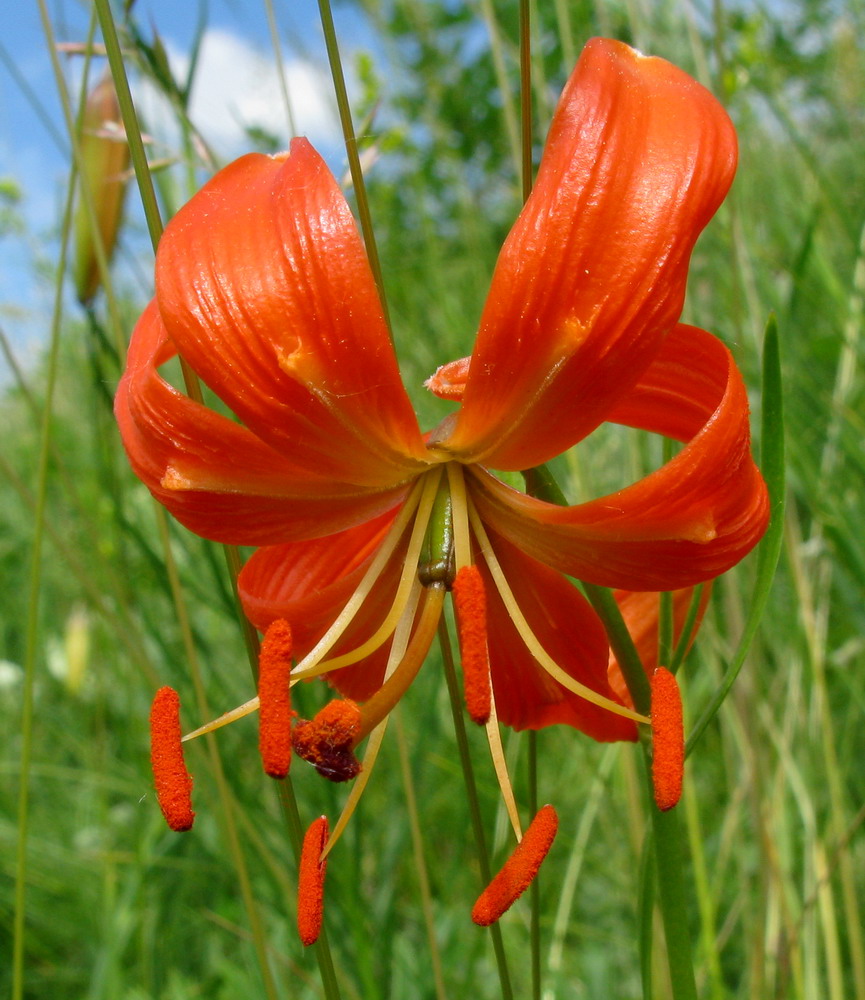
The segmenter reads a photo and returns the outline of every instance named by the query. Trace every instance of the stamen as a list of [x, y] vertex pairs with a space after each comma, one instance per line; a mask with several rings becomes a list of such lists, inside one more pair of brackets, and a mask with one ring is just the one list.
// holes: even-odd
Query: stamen
[[613, 713], [640, 723], [649, 724], [649, 718], [603, 696], [577, 681], [565, 672], [548, 654], [532, 631], [515, 598], [476, 510], [468, 498], [469, 519], [476, 539], [497, 589], [514, 624], [528, 650], [542, 668], [565, 688], [592, 703]]
[[[405, 505], [356, 590], [343, 610], [316, 645], [298, 664], [292, 675], [292, 684], [360, 661], [381, 646], [393, 632], [407, 602], [416, 574], [416, 569], [442, 472], [435, 468], [420, 479], [410, 499]], [[410, 505], [410, 515], [415, 518], [395, 599], [385, 620], [373, 636], [356, 649], [329, 660], [323, 659], [351, 622], [382, 572], [409, 520], [405, 515]]]
[[[347, 798], [321, 857], [326, 857], [340, 839], [360, 801], [361, 797], [370, 778], [386, 733], [389, 714], [371, 732], [366, 746], [361, 764], [361, 772], [352, 784]], [[407, 648], [422, 589], [420, 583], [417, 579], [408, 603], [402, 617], [395, 630], [393, 642], [390, 649], [385, 673], [385, 682], [391, 677], [401, 663]]]
[[445, 592], [444, 585], [435, 584], [426, 589], [426, 596], [415, 633], [408, 645], [403, 659], [393, 674], [374, 695], [361, 706], [362, 729], [356, 740], [359, 741], [386, 717], [399, 701], [412, 683], [425, 659], [433, 640], [441, 615]]
[[554, 808], [549, 804], [542, 807], [535, 816], [522, 839], [497, 875], [492, 880], [477, 900], [472, 911], [472, 921], [481, 926], [487, 926], [498, 920], [522, 894], [535, 878], [551, 846], [557, 831], [558, 819]]
[[292, 635], [288, 622], [283, 619], [276, 619], [267, 629], [263, 639], [259, 656], [258, 688], [260, 705], [259, 714], [259, 748], [265, 772], [275, 778], [282, 779], [288, 774], [291, 758], [291, 720], [292, 716], [289, 677], [291, 669]]
[[463, 674], [466, 705], [470, 718], [479, 725], [485, 725], [489, 719], [491, 706], [490, 671], [487, 644], [486, 596], [482, 577], [477, 565], [463, 566], [457, 573], [452, 589], [455, 607]]
[[[357, 662], [381, 646], [393, 632], [408, 602], [416, 576], [416, 567], [442, 470], [436, 468], [418, 480], [384, 539], [378, 547], [374, 558], [350, 599], [313, 649], [300, 660], [291, 674], [291, 687], [299, 682]], [[404, 563], [404, 568], [393, 604], [387, 618], [372, 637], [356, 649], [329, 660], [323, 659], [346, 630], [379, 578], [412, 518], [415, 518]], [[259, 699], [258, 696], [185, 735], [184, 742], [218, 729], [259, 709]]]
[[458, 571], [464, 566], [472, 564], [471, 548], [465, 479], [462, 468], [458, 462], [450, 462], [446, 465], [451, 499], [454, 536], [454, 549], [456, 569]]
[[313, 944], [318, 938], [321, 930], [323, 915], [323, 894], [327, 860], [321, 856], [328, 839], [328, 822], [326, 816], [322, 816], [312, 822], [304, 837], [299, 865], [297, 923], [300, 938], [305, 947]]
[[259, 699], [257, 695], [245, 703], [227, 712], [215, 719], [184, 735], [181, 739], [184, 743], [223, 727], [258, 710], [259, 706]]
[[150, 716], [151, 744], [151, 762], [159, 804], [167, 823], [172, 830], [180, 832], [191, 829], [194, 818], [191, 802], [192, 778], [185, 765], [181, 738], [179, 697], [175, 689], [165, 686], [157, 691], [152, 704]]
[[683, 714], [681, 695], [675, 676], [665, 667], [658, 667], [651, 677], [651, 713], [653, 753], [652, 758], [652, 777], [655, 801], [660, 810], [665, 811], [674, 807], [680, 799], [682, 791], [685, 750]]
[[523, 834], [512, 784], [509, 775], [497, 717], [495, 700], [491, 697], [491, 706], [490, 717], [486, 724], [485, 730], [496, 776], [504, 804], [515, 835], [518, 841], [522, 840]]
[[295, 726], [292, 736], [293, 747], [297, 755], [311, 763], [321, 775], [336, 783], [353, 779], [362, 769], [352, 750], [361, 737], [361, 711], [356, 703], [348, 699], [332, 700], [319, 711], [312, 721], [303, 720]]

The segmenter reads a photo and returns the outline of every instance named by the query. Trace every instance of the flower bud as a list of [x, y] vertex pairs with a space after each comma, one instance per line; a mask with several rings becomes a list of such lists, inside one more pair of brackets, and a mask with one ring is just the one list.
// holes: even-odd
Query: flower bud
[[[94, 88], [87, 99], [79, 138], [82, 176], [75, 219], [74, 280], [77, 297], [82, 304], [90, 303], [97, 291], [101, 280], [96, 249], [98, 240], [104, 251], [106, 262], [110, 260], [119, 230], [130, 159], [129, 149], [122, 124], [118, 101], [111, 78], [106, 76]], [[88, 191], [93, 203], [93, 219], [90, 211], [84, 191]], [[93, 220], [99, 233], [94, 234]]]

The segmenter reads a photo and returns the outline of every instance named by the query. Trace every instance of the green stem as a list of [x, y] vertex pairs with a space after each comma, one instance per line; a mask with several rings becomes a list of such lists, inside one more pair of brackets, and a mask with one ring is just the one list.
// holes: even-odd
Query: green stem
[[319, 11], [338, 108], [353, 187], [355, 192], [360, 223], [367, 254], [378, 292], [387, 328], [391, 329], [382, 271], [376, 243], [354, 128], [331, 8], [330, 0], [319, 0]]
[[[134, 171], [152, 246], [155, 253], [163, 231], [163, 226], [138, 119], [131, 93], [122, 52], [113, 17], [108, 0], [94, 0], [120, 109]], [[182, 357], [178, 355], [188, 396], [196, 402], [201, 403], [203, 398], [198, 376]]]
[[[686, 920], [688, 896], [685, 890], [684, 873], [685, 854], [676, 810], [661, 812], [655, 805], [651, 787], [651, 740], [649, 727], [639, 726], [649, 778], [649, 805], [653, 825], [655, 858], [658, 878], [658, 899], [665, 930], [667, 955], [674, 1000], [696, 1000], [696, 984], [694, 976], [691, 943]], [[583, 582], [582, 586], [589, 600], [601, 619], [629, 689], [635, 708], [643, 714], [649, 714], [651, 701], [649, 681], [613, 594], [606, 588]], [[543, 466], [523, 472], [528, 493], [552, 503], [565, 505], [567, 500], [549, 470]]]
[[651, 998], [653, 994], [652, 982], [653, 978], [652, 959], [654, 908], [656, 877], [656, 865], [653, 848], [653, 836], [650, 830], [644, 839], [640, 862], [639, 891], [638, 897], [639, 949], [641, 984], [644, 998]]
[[[649, 782], [649, 795], [657, 879], [657, 895], [665, 933], [667, 959], [674, 1000], [697, 1000], [697, 990], [693, 967], [692, 943], [686, 917], [689, 897], [685, 885], [685, 853], [682, 833], [677, 809], [661, 812], [654, 803], [651, 785], [651, 762], [648, 752], [648, 747], [644, 745]], [[651, 1000], [651, 996], [646, 994], [646, 1000]]]
[[532, 103], [531, 80], [531, 25], [529, 0], [520, 0], [519, 17], [520, 45], [520, 94], [521, 116], [521, 184], [523, 202], [527, 200], [531, 192], [533, 181], [532, 142]]
[[[279, 797], [290, 840], [296, 859], [300, 858], [304, 830], [290, 778], [278, 782]], [[312, 945], [318, 965], [325, 1000], [340, 1000], [340, 991], [325, 926], [322, 924], [318, 940]]]
[[[540, 948], [541, 944], [540, 925], [540, 875], [532, 881], [530, 888], [530, 940], [532, 987], [532, 1000], [541, 1000], [541, 965]], [[528, 792], [530, 813], [533, 818], [537, 813], [539, 808], [538, 783], [538, 757], [537, 742], [538, 734], [536, 730], [530, 730], [528, 734]]]
[[[25, 916], [30, 777], [33, 745], [34, 689], [37, 653], [39, 645], [39, 627], [42, 566], [53, 404], [58, 370], [61, 319], [63, 310], [63, 277], [65, 273], [77, 173], [72, 164], [61, 226], [61, 239], [58, 271], [52, 315], [45, 398], [40, 427], [33, 539], [31, 549], [22, 699], [20, 769], [17, 808], [17, 842], [15, 858], [15, 876], [12, 963], [12, 999], [19, 1000], [24, 996], [24, 960]], [[40, 3], [40, 14], [46, 30], [50, 23], [44, 1]]]
[[[236, 805], [228, 785], [217, 741], [210, 735], [205, 739], [210, 768], [216, 782], [220, 801], [223, 829], [234, 866], [240, 892], [249, 922], [252, 940], [259, 964], [266, 996], [271, 1000], [275, 1000], [278, 995], [268, 957], [268, 949], [262, 919], [253, 890], [247, 863], [237, 827], [235, 811]], [[167, 511], [154, 502], [157, 524], [163, 549], [165, 566], [186, 658], [195, 691], [199, 715], [204, 719], [212, 716], [207, 701], [204, 682], [190, 622], [187, 605], [171, 545]]]
[[[94, 0], [117, 94], [152, 246], [155, 252], [163, 231], [163, 226], [154, 186], [129, 85], [124, 61], [109, 0]], [[245, 645], [253, 675], [257, 674], [258, 636], [243, 612], [237, 589], [237, 576], [240, 566], [240, 557], [236, 546], [223, 545], [223, 550], [227, 563]], [[295, 855], [299, 858], [303, 833], [292, 786], [288, 778], [280, 783], [280, 799]], [[323, 928], [315, 947], [326, 1000], [339, 1000], [339, 990], [326, 934]], [[187, 393], [195, 401], [201, 403], [203, 399], [199, 380], [193, 369], [180, 356], [180, 361]], [[220, 761], [214, 752], [213, 761], [221, 795], [228, 794]], [[257, 918], [253, 908], [250, 913], [254, 940], [258, 941]], [[268, 985], [269, 969], [265, 963], [262, 969], [269, 994], [272, 988]], [[228, 824], [232, 847], [237, 837], [232, 824]], [[255, 902], [249, 894], [248, 909]]]
[[405, 731], [399, 708], [393, 714], [396, 731], [400, 767], [405, 793], [416, 870], [421, 897], [424, 920], [430, 952], [436, 1000], [446, 1000], [446, 991], [441, 953], [436, 934], [432, 895], [427, 864], [425, 847], [414, 787], [414, 779]]
[[126, 72], [121, 48], [109, 0], [95, 0], [95, 5], [117, 96], [138, 187], [152, 244], [155, 250], [162, 233], [162, 224], [154, 187]]
[[[481, 877], [484, 888], [491, 881], [492, 875], [476, 783], [469, 748], [462, 706], [447, 627], [443, 616], [439, 625], [439, 640], [443, 658], [444, 668], [454, 723], [456, 739], [465, 782], [473, 829], [477, 847]], [[503, 1000], [514, 1000], [501, 931], [498, 923], [493, 923], [489, 928], [493, 943]]]

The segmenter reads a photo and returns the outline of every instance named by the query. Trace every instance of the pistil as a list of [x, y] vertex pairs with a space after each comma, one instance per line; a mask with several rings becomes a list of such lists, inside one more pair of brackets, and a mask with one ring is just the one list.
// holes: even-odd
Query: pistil
[[361, 766], [352, 752], [361, 734], [361, 712], [356, 703], [347, 699], [336, 699], [324, 706], [311, 721], [301, 721], [295, 726], [292, 736], [292, 741], [295, 752], [314, 766], [321, 775], [336, 783], [352, 779], [360, 772]]
[[375, 694], [361, 706], [362, 728], [357, 743], [390, 713], [406, 692], [416, 676], [425, 659], [434, 638], [443, 607], [445, 588], [443, 584], [434, 584], [427, 589], [417, 626], [400, 664], [393, 674]]

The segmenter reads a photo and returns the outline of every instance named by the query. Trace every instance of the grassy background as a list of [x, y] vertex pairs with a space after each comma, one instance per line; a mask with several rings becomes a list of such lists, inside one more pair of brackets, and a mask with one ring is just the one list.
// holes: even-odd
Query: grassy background
[[[862, 343], [865, 216], [865, 72], [862, 5], [798, 2], [770, 6], [537, 1], [534, 5], [534, 80], [538, 149], [558, 91], [585, 37], [610, 33], [688, 68], [726, 102], [740, 131], [742, 164], [732, 195], [697, 248], [685, 317], [718, 333], [734, 348], [759, 408], [759, 353], [767, 314], [777, 313], [783, 353], [790, 488], [782, 560], [765, 621], [736, 686], [690, 762], [682, 811], [690, 846], [691, 919], [701, 997], [865, 999], [861, 904], [863, 898], [865, 579]], [[57, 313], [55, 352], [19, 374], [0, 400], [0, 659], [0, 774], [0, 931], [11, 954], [16, 912], [24, 918], [24, 996], [36, 998], [304, 998], [322, 995], [315, 961], [293, 934], [295, 863], [280, 803], [258, 763], [253, 719], [190, 747], [198, 816], [194, 833], [180, 837], [165, 830], [151, 790], [145, 725], [152, 692], [162, 682], [181, 690], [188, 726], [249, 697], [251, 682], [220, 550], [165, 522], [126, 467], [109, 409], [121, 348], [143, 300], [121, 276], [87, 314], [66, 305]], [[380, 154], [367, 180], [402, 368], [425, 425], [437, 414], [418, 386], [438, 363], [468, 352], [497, 250], [519, 206], [515, 3], [367, 2], [382, 48], [357, 60], [354, 108], [365, 148]], [[440, 664], [434, 655], [405, 701], [358, 814], [329, 866], [326, 920], [342, 995], [362, 999], [500, 996], [489, 938], [467, 920], [479, 878]], [[627, 999], [640, 996], [638, 895], [645, 829], [640, 762], [633, 747], [603, 748], [569, 731], [551, 730], [539, 737], [541, 799], [556, 803], [563, 827], [540, 880], [544, 997]], [[748, 561], [718, 584], [707, 622], [685, 667], [687, 711], [695, 719], [718, 684], [747, 612], [753, 564]], [[618, 482], [623, 454], [638, 472], [646, 456], [642, 442], [608, 433], [578, 449], [579, 488], [595, 492]], [[517, 995], [528, 996], [528, 905], [520, 904], [501, 923]], [[503, 857], [506, 827], [486, 749], [472, 733], [486, 827]], [[340, 810], [341, 792], [296, 766], [294, 784], [303, 819]], [[150, 25], [126, 26], [130, 66], [170, 90]], [[184, 200], [207, 171], [182, 148], [182, 167], [160, 175], [163, 211]], [[527, 801], [525, 740], [506, 739], [520, 800]], [[26, 814], [25, 896], [16, 895], [16, 849]], [[419, 865], [430, 882], [431, 946], [421, 901]], [[654, 997], [667, 997], [662, 963], [656, 960]], [[311, 713], [325, 693], [313, 687], [302, 694]], [[413, 801], [424, 850], [411, 838]], [[254, 135], [249, 143], [284, 145], [284, 138]], [[3, 962], [0, 983], [10, 990], [13, 964]], [[60, 260], [52, 281], [61, 288], [69, 268]], [[177, 568], [178, 589], [166, 573], [166, 550]]]

